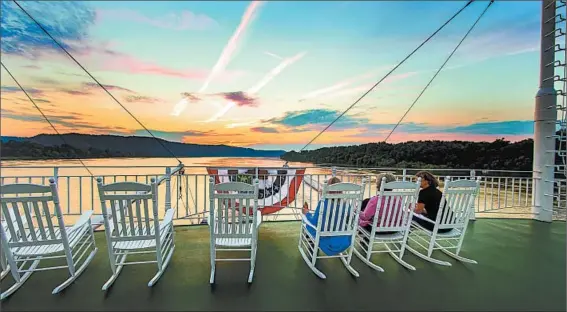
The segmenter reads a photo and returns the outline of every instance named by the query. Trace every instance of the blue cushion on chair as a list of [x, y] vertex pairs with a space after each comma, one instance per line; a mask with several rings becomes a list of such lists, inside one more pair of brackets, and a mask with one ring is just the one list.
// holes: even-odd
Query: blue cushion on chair
[[[351, 246], [352, 236], [348, 235], [340, 235], [338, 236], [332, 236], [320, 237], [319, 243], [319, 247], [326, 255], [331, 256], [337, 255], [342, 252], [346, 250]], [[322, 219], [322, 224], [321, 228], [325, 227], [326, 216], [329, 200], [327, 199], [324, 201], [320, 201], [317, 207], [313, 213], [307, 213], [306, 216], [307, 220], [314, 226], [316, 227], [318, 222], [319, 212], [320, 207], [323, 206]], [[348, 213], [350, 211], [350, 207], [347, 207], [343, 216], [337, 217], [335, 221], [335, 227], [337, 223], [342, 223], [343, 219]], [[307, 231], [314, 237], [316, 237], [316, 230], [308, 226], [307, 227]]]

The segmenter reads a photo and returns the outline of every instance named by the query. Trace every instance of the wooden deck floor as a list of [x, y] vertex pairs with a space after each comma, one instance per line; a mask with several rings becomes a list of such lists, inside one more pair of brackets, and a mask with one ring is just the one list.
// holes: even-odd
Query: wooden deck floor
[[[451, 259], [453, 267], [443, 267], [425, 262], [409, 253], [405, 260], [416, 266], [417, 271], [408, 272], [387, 255], [379, 255], [374, 258], [386, 269], [384, 273], [375, 272], [354, 257], [353, 265], [362, 275], [357, 279], [352, 277], [337, 259], [323, 260], [319, 266], [328, 276], [327, 280], [320, 280], [306, 267], [297, 250], [298, 222], [264, 223], [260, 231], [259, 251], [254, 282], [250, 287], [247, 283], [248, 267], [245, 263], [220, 263], [217, 267], [217, 286], [209, 286], [209, 253], [208, 230], [205, 226], [176, 227], [176, 248], [172, 263], [157, 285], [148, 289], [147, 283], [155, 273], [154, 265], [126, 266], [112, 288], [105, 294], [100, 289], [110, 275], [104, 235], [96, 233], [99, 251], [91, 265], [75, 283], [59, 295], [51, 295], [51, 290], [66, 278], [66, 271], [35, 272], [22, 288], [1, 304], [2, 311], [43, 310], [60, 311], [113, 310], [151, 310], [155, 311], [192, 310], [260, 310], [264, 311], [273, 310], [400, 310], [535, 311], [566, 311], [566, 222], [542, 223], [530, 220], [479, 219], [470, 225], [462, 254], [478, 260], [479, 265], [465, 265]], [[0, 285], [3, 289], [12, 283], [12, 279], [9, 275]], [[437, 258], [448, 259], [443, 253]]]

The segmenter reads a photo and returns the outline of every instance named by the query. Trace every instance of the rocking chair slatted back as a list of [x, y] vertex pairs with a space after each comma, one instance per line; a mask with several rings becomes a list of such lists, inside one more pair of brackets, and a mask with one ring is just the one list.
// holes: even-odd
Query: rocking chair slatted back
[[209, 221], [211, 228], [211, 234], [217, 238], [250, 238], [255, 235], [257, 221], [257, 214], [259, 182], [255, 180], [253, 185], [241, 182], [230, 182], [215, 184], [214, 178], [210, 177], [210, 204]]
[[[154, 238], [159, 240], [159, 223], [156, 180], [152, 178], [151, 185], [133, 182], [121, 182], [103, 185], [101, 177], [97, 181], [105, 228], [110, 229], [110, 239], [124, 241], [129, 240], [150, 239]], [[109, 214], [113, 216], [109, 219]], [[112, 223], [108, 220], [111, 219]]]
[[[14, 247], [31, 246], [41, 244], [53, 244], [62, 243], [67, 246], [68, 240], [66, 235], [62, 212], [60, 207], [57, 186], [54, 179], [51, 177], [49, 186], [30, 184], [13, 184], [0, 186], [0, 194], [1, 198], [0, 203], [3, 217], [5, 218], [2, 227], [6, 227], [10, 237], [8, 243], [10, 247]], [[55, 224], [53, 221], [53, 216], [58, 220]]]

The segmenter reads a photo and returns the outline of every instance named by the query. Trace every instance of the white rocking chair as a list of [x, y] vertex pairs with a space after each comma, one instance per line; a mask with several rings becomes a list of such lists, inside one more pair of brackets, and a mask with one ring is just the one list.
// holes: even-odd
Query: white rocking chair
[[[157, 282], [166, 269], [172, 257], [175, 248], [173, 222], [174, 209], [167, 209], [164, 218], [160, 223], [158, 215], [157, 188], [155, 178], [151, 178], [151, 185], [133, 182], [122, 182], [103, 185], [102, 178], [97, 178], [97, 183], [103, 216], [111, 269], [113, 274], [107, 282], [103, 285], [102, 290], [106, 290], [113, 284], [125, 265], [157, 263], [158, 271], [148, 284], [150, 288]], [[126, 262], [127, 256], [137, 254], [153, 254], [155, 252], [156, 260]], [[109, 214], [116, 216], [109, 220]], [[110, 204], [110, 212], [106, 203]], [[117, 191], [124, 194], [116, 194]], [[151, 199], [151, 208], [149, 203]]]
[[[339, 258], [350, 273], [355, 277], [359, 277], [359, 273], [350, 265], [354, 248], [355, 237], [357, 232], [359, 213], [365, 187], [365, 180], [361, 185], [350, 183], [339, 183], [328, 185], [324, 182], [322, 196], [319, 202], [320, 207], [316, 225], [312, 224], [307, 217], [303, 214], [298, 246], [299, 252], [306, 263], [313, 272], [321, 279], [325, 279], [326, 275], [316, 268], [316, 263], [318, 259], [329, 258]], [[327, 237], [335, 237], [338, 236], [350, 236], [350, 246], [344, 251], [336, 255], [319, 255], [320, 245], [320, 239]], [[308, 231], [308, 227], [315, 230], [315, 237]], [[323, 222], [323, 215], [325, 215], [324, 226], [322, 226]], [[323, 205], [326, 200], [328, 205]]]
[[[231, 182], [216, 184], [214, 177], [210, 177], [210, 208], [208, 222], [210, 233], [210, 254], [211, 268], [210, 283], [213, 284], [215, 280], [216, 266], [216, 262], [223, 261], [250, 261], [250, 270], [248, 279], [248, 283], [252, 283], [254, 272], [257, 252], [258, 234], [258, 229], [261, 223], [262, 218], [261, 213], [257, 208], [258, 204], [258, 180], [255, 180], [253, 185], [240, 182]], [[250, 258], [225, 258], [217, 259], [217, 253], [217, 252], [244, 251], [250, 251]]]
[[[7, 220], [0, 225], [0, 231], [3, 253], [6, 263], [5, 269], [9, 269], [15, 281], [14, 285], [2, 293], [0, 299], [5, 299], [21, 287], [33, 272], [66, 268], [71, 276], [51, 292], [55, 294], [66, 288], [85, 270], [96, 254], [97, 250], [90, 220], [93, 211], [84, 211], [73, 227], [65, 227], [59, 201], [57, 189], [54, 179], [50, 179], [50, 186], [30, 184], [13, 184], [0, 186], [2, 213]], [[66, 259], [66, 265], [50, 265], [38, 269], [40, 260], [62, 258]], [[53, 216], [57, 216], [57, 225], [52, 220]], [[50, 210], [49, 202], [53, 204], [53, 214]], [[12, 206], [10, 211], [8, 204]], [[25, 267], [30, 262], [30, 266]]]
[[[468, 224], [473, 212], [475, 199], [478, 194], [480, 186], [480, 179], [474, 180], [459, 180], [451, 181], [451, 177], [446, 177], [444, 189], [439, 210], [435, 221], [421, 215], [415, 214], [415, 216], [434, 225], [432, 232], [413, 220], [409, 236], [408, 241], [416, 244], [421, 251], [415, 249], [410, 245], [406, 246], [408, 250], [419, 257], [430, 262], [446, 266], [451, 266], [450, 262], [439, 260], [431, 257], [434, 250], [439, 250], [457, 260], [468, 263], [477, 264], [475, 260], [468, 259], [459, 255]], [[451, 229], [450, 231], [438, 233], [440, 229]], [[448, 251], [455, 250], [455, 252]]]
[[[370, 232], [363, 227], [358, 226], [358, 232], [354, 253], [358, 258], [372, 268], [380, 272], [384, 272], [383, 268], [370, 261], [373, 254], [387, 252], [399, 263], [406, 268], [415, 271], [415, 267], [402, 260], [406, 247], [407, 240], [413, 214], [413, 210], [417, 202], [420, 185], [420, 177], [416, 183], [397, 181], [386, 183], [383, 177], [379, 192], [378, 206], [372, 222], [372, 229]], [[383, 214], [379, 222], [378, 215], [382, 206], [387, 210]], [[385, 249], [379, 250], [373, 249], [376, 245], [385, 247]], [[384, 191], [384, 189], [390, 189], [393, 191]], [[359, 251], [356, 247], [359, 247], [363, 252]]]
[[[2, 270], [0, 274], [0, 281], [10, 273], [10, 267], [7, 263], [6, 257], [4, 251], [5, 250], [0, 250], [0, 265]], [[8, 207], [8, 212], [10, 216], [10, 220], [11, 220], [16, 223], [16, 217], [11, 207]], [[2, 217], [1, 220], [1, 224], [6, 230], [7, 226], [7, 221]], [[10, 240], [11, 237], [10, 232], [6, 232], [7, 237], [7, 241], [11, 241]], [[22, 222], [23, 226], [27, 226], [27, 221], [25, 218]], [[18, 229], [18, 225], [17, 223], [13, 225], [15, 229]], [[30, 208], [28, 204], [28, 208], [31, 209], [31, 206]], [[5, 213], [2, 212], [1, 216]], [[29, 212], [33, 213], [33, 211]]]

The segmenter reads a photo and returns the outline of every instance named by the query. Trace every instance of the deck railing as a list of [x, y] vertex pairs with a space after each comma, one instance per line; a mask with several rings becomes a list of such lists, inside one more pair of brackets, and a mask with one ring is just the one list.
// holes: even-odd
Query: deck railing
[[[109, 166], [91, 166], [91, 170], [106, 183], [128, 181], [148, 183], [152, 177], [158, 180], [158, 200], [161, 207], [176, 207], [175, 220], [179, 223], [196, 224], [202, 221], [209, 209], [209, 175], [204, 167], [185, 167], [182, 174], [172, 167], [154, 166], [137, 166], [131, 167]], [[442, 188], [447, 175], [454, 179], [463, 179], [480, 178], [481, 184], [480, 193], [475, 204], [475, 217], [533, 218], [532, 205], [533, 184], [532, 173], [528, 171], [464, 170], [456, 169], [426, 169], [438, 177]], [[65, 215], [70, 219], [81, 214], [85, 210], [94, 210], [96, 215], [101, 213], [95, 180], [81, 171], [81, 167], [74, 166], [42, 167], [2, 166], [1, 184], [22, 183], [46, 184], [50, 177], [55, 177], [58, 183], [62, 207]], [[419, 169], [381, 168], [311, 167], [302, 175], [303, 181], [299, 186], [295, 200], [277, 213], [263, 216], [266, 221], [300, 219], [302, 205], [307, 203], [311, 208], [315, 206], [319, 198], [319, 190], [322, 183], [334, 175], [347, 182], [361, 183], [367, 180], [366, 198], [376, 194], [376, 176], [382, 172], [391, 172], [401, 180], [415, 181], [415, 174]], [[275, 180], [278, 175], [268, 175], [268, 180]], [[564, 212], [560, 212], [558, 218], [564, 219]], [[251, 174], [253, 179], [257, 173]]]

